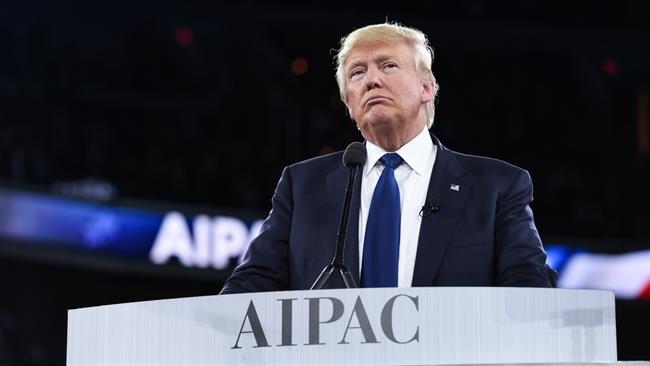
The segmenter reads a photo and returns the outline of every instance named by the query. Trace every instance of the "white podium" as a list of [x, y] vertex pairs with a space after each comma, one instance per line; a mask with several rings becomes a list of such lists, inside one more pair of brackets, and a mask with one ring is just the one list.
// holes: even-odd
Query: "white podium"
[[518, 288], [398, 288], [295, 291], [197, 297], [110, 305], [71, 310], [68, 314], [67, 366], [124, 365], [420, 365], [445, 364], [451, 365], [549, 363], [617, 363], [614, 294], [608, 291]]

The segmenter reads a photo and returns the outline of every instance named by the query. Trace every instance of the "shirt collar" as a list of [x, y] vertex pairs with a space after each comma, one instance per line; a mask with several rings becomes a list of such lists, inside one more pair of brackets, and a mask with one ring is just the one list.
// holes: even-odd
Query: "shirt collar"
[[[427, 128], [425, 127], [418, 135], [406, 144], [396, 151], [404, 161], [416, 174], [421, 175], [425, 173], [427, 161], [434, 147], [432, 140]], [[364, 176], [367, 176], [378, 161], [387, 151], [369, 141], [366, 141], [367, 159], [364, 168]]]

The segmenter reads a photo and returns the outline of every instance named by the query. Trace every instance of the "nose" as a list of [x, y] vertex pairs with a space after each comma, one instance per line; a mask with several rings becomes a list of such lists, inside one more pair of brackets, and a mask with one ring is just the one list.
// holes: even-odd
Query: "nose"
[[365, 77], [365, 81], [367, 90], [371, 90], [382, 86], [381, 74], [380, 74], [379, 70], [373, 67], [370, 67], [367, 71]]

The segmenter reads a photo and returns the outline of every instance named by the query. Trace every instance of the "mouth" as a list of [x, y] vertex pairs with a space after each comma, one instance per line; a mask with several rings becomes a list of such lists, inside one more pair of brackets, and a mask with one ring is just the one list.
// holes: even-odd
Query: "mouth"
[[377, 95], [379, 96], [374, 96], [369, 98], [365, 101], [364, 105], [367, 106], [383, 102], [384, 101], [388, 101], [389, 99], [389, 98], [382, 96]]

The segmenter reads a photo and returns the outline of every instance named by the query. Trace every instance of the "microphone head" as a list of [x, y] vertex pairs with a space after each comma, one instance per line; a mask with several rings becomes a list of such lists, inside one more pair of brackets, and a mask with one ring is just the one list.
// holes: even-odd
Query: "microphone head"
[[364, 164], [366, 160], [367, 155], [366, 148], [364, 144], [360, 142], [351, 142], [346, 149], [343, 155], [343, 163], [346, 167], [351, 168], [358, 167]]

